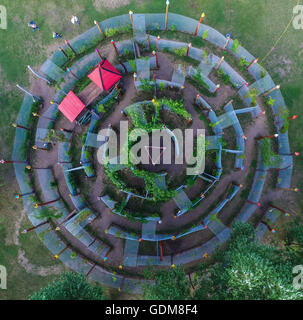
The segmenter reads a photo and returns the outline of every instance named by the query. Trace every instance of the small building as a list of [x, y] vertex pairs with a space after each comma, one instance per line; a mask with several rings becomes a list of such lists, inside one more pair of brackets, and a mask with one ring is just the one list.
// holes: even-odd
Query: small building
[[103, 93], [103, 91], [107, 91], [113, 87], [122, 77], [121, 73], [115, 69], [113, 65], [106, 59], [103, 59], [88, 76], [101, 90]]
[[58, 108], [71, 123], [72, 121], [72, 123], [79, 118], [85, 113], [87, 112], [87, 110], [84, 103], [72, 92], [74, 91], [69, 91], [69, 92], [63, 100], [58, 107]]
[[114, 86], [114, 85], [118, 83], [122, 77], [121, 73], [117, 70], [114, 67], [107, 59], [103, 59], [94, 69], [87, 77], [93, 81], [81, 91], [77, 96], [71, 91], [68, 93], [59, 106], [59, 109], [70, 122], [79, 121], [82, 117], [87, 118], [85, 114], [91, 112], [85, 107], [92, 105], [99, 99], [102, 94], [107, 94]]

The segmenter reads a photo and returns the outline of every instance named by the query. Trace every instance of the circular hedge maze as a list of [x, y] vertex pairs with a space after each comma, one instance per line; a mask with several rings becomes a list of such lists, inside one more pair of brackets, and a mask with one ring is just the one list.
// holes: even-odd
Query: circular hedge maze
[[[16, 197], [23, 200], [27, 215], [33, 226], [22, 233], [34, 230], [52, 254], [70, 268], [102, 284], [129, 292], [140, 293], [143, 283], [154, 280], [143, 278], [145, 268], [173, 268], [181, 264], [189, 275], [202, 260], [210, 260], [212, 253], [228, 240], [234, 221], [251, 222], [255, 226], [258, 240], [267, 232], [275, 233], [274, 224], [279, 215], [288, 215], [274, 204], [284, 190], [291, 190], [292, 158], [288, 140], [288, 128], [289, 116], [279, 88], [254, 56], [245, 50], [238, 41], [190, 18], [170, 13], [167, 22], [165, 14], [135, 14], [131, 13], [96, 23], [93, 28], [65, 44], [46, 60], [38, 72], [29, 68], [37, 78], [34, 93], [26, 92], [15, 126], [16, 132], [12, 161], [2, 160], [2, 163], [13, 163], [20, 189]], [[128, 133], [134, 129], [145, 129], [149, 134], [154, 129], [162, 129], [173, 142], [171, 151], [163, 143], [156, 162], [150, 157], [152, 144], [149, 138], [145, 146], [146, 155], [151, 160], [146, 164], [120, 163], [119, 154], [108, 156], [112, 131], [117, 132], [120, 148], [133, 146], [137, 139], [122, 141], [124, 134], [120, 125], [121, 120], [128, 123]], [[205, 170], [195, 175], [187, 175], [186, 165], [162, 163], [164, 152], [176, 153], [181, 152], [174, 129], [180, 129], [182, 133], [191, 128], [198, 137], [194, 148], [200, 148], [198, 130], [205, 129]], [[117, 162], [99, 163], [100, 156], [108, 159], [116, 157]]]

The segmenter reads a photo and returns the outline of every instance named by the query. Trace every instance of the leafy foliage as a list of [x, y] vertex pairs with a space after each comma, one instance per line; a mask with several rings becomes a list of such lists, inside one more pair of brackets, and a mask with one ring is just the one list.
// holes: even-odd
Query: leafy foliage
[[235, 39], [233, 42], [232, 51], [235, 53], [237, 53], [239, 49], [240, 45], [240, 43], [238, 39]]
[[174, 54], [176, 54], [176, 55], [181, 57], [186, 55], [187, 51], [187, 47], [186, 46], [181, 48], [175, 49], [173, 50]]
[[183, 117], [187, 120], [192, 118], [191, 114], [184, 108], [183, 100], [175, 100], [164, 98], [160, 100], [157, 101], [162, 105], [165, 105], [169, 107], [171, 111]]
[[156, 273], [152, 272], [146, 272], [144, 277], [151, 277], [155, 279], [155, 284], [149, 285], [144, 286], [144, 298], [148, 300], [184, 300], [189, 297], [190, 292], [185, 272], [182, 267], [178, 267], [167, 271], [160, 271]]
[[46, 287], [41, 289], [33, 294], [28, 300], [104, 300], [103, 295], [103, 288], [99, 286], [94, 286], [89, 283], [84, 275], [72, 272], [67, 272], [51, 283]]
[[153, 92], [155, 88], [155, 84], [147, 79], [140, 79], [140, 90], [142, 90], [144, 92], [149, 92], [147, 93]]
[[198, 83], [198, 85], [199, 85], [208, 89], [209, 89], [209, 87], [207, 83], [202, 79], [202, 76], [200, 70], [198, 70], [192, 78], [194, 81]]
[[287, 258], [284, 251], [280, 250], [268, 245], [264, 245], [255, 241], [254, 236], [255, 236], [253, 227], [248, 224], [235, 223], [227, 249], [218, 258], [219, 262], [214, 266], [208, 267], [204, 264], [201, 267], [199, 275], [199, 288], [195, 291], [194, 299], [213, 299], [236, 300], [247, 300], [288, 299], [302, 299], [303, 293], [294, 289], [292, 284], [293, 278], [292, 271], [293, 265]]
[[256, 100], [259, 93], [258, 89], [254, 88], [251, 88], [244, 97], [245, 98], [251, 98], [251, 104], [252, 106], [256, 106], [257, 103]]
[[262, 162], [267, 166], [269, 166], [275, 163], [280, 161], [280, 157], [274, 153], [271, 147], [270, 139], [264, 138], [266, 139], [262, 139], [260, 143], [261, 147], [261, 152]]
[[37, 212], [39, 213], [35, 213], [35, 217], [40, 220], [49, 220], [50, 218], [59, 219], [61, 216], [62, 218], [62, 213], [58, 213], [58, 211], [54, 208], [43, 207]]
[[205, 30], [202, 36], [203, 39], [206, 40], [208, 36], [209, 31], [207, 30]]

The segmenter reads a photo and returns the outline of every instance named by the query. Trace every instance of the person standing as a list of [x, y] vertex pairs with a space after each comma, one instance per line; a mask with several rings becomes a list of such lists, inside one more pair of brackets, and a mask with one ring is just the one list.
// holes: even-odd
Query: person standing
[[72, 15], [71, 22], [74, 24], [78, 24], [76, 25], [80, 26], [80, 22], [77, 16]]
[[62, 38], [63, 35], [60, 33], [60, 34], [56, 32], [53, 32], [53, 38], [55, 39]]
[[31, 21], [28, 23], [28, 27], [31, 27], [33, 32], [37, 30], [39, 31], [41, 29], [33, 22], [35, 21]]

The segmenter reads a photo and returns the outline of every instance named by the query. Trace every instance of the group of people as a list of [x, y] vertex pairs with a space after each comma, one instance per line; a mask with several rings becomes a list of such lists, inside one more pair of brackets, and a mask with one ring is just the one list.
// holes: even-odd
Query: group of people
[[[41, 29], [38, 26], [34, 21], [30, 21], [28, 24], [28, 27], [31, 27], [33, 32], [37, 30], [38, 31]], [[74, 15], [73, 15], [71, 19], [71, 22], [72, 24], [80, 26], [80, 22], [78, 17]], [[64, 37], [62, 33], [58, 33], [53, 31], [52, 34], [53, 38], [56, 39]]]

